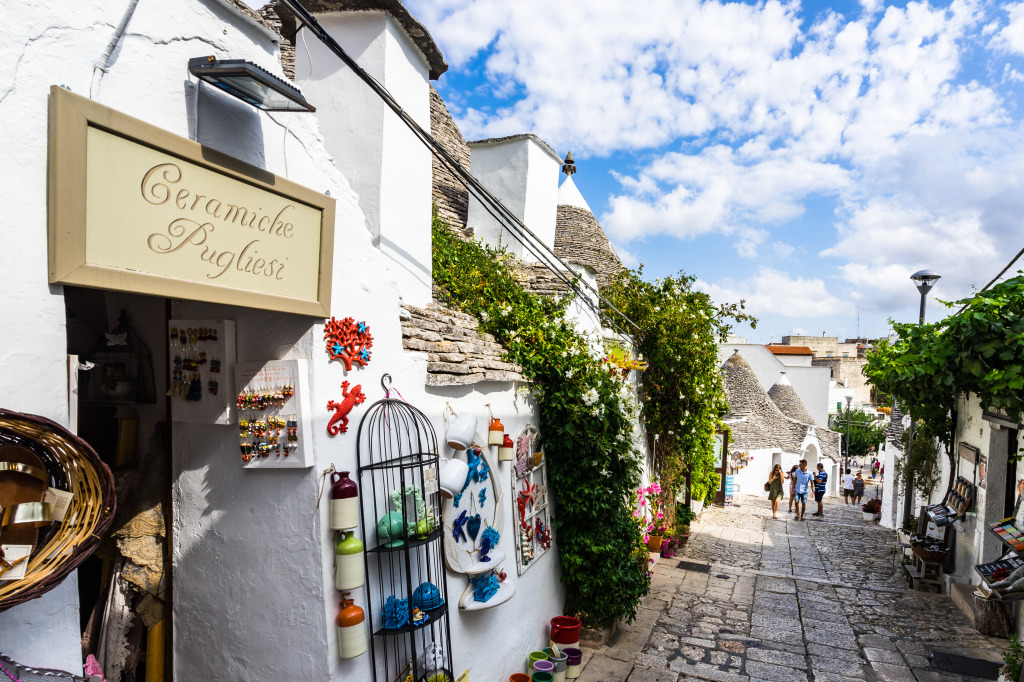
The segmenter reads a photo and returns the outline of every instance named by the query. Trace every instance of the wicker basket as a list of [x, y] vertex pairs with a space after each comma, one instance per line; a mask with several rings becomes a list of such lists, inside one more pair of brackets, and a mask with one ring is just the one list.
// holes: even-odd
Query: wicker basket
[[116, 505], [113, 477], [109, 469], [87, 443], [51, 420], [38, 416], [0, 409], [0, 443], [25, 447], [36, 453], [44, 462], [53, 487], [74, 492], [63, 522], [41, 535], [38, 545], [29, 560], [24, 578], [0, 583], [0, 612], [40, 596], [56, 586], [96, 549], [102, 537], [113, 521]]
[[945, 561], [949, 553], [949, 549], [929, 550], [917, 545], [911, 547], [915, 555], [919, 557], [923, 561], [931, 563], [940, 563]]

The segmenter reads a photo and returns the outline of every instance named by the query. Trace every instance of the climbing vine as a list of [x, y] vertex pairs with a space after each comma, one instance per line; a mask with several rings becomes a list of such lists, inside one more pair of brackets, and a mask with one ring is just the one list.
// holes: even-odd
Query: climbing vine
[[952, 464], [954, 449], [957, 401], [961, 396], [977, 395], [983, 408], [1003, 410], [1011, 421], [1020, 421], [1024, 412], [1024, 277], [1018, 275], [971, 297], [947, 304], [964, 306], [963, 310], [937, 323], [920, 325], [894, 323], [895, 340], [882, 342], [869, 355], [863, 373], [878, 391], [895, 399], [904, 411], [917, 421], [922, 436], [937, 438], [945, 444]]
[[507, 360], [520, 365], [538, 405], [538, 418], [547, 460], [549, 481], [557, 499], [557, 515], [551, 520], [557, 529], [562, 576], [567, 589], [566, 612], [579, 616], [588, 627], [634, 618], [642, 596], [649, 590], [648, 557], [640, 529], [631, 516], [632, 493], [639, 483], [641, 456], [631, 442], [636, 406], [623, 384], [611, 375], [598, 340], [583, 337], [565, 315], [567, 301], [560, 302], [526, 292], [515, 278], [510, 254], [458, 238], [446, 222], [435, 214], [433, 222], [433, 276], [440, 299], [457, 309], [478, 317], [482, 331], [493, 335], [505, 348]]
[[732, 322], [749, 321], [754, 327], [756, 320], [743, 312], [744, 304], [714, 305], [709, 295], [693, 288], [695, 277], [686, 274], [649, 281], [644, 280], [642, 267], [636, 270], [623, 270], [602, 293], [640, 328], [634, 332], [634, 343], [648, 366], [642, 373], [640, 385], [640, 404], [649, 442], [655, 453], [655, 468], [668, 499], [673, 498], [683, 482], [683, 475], [689, 472], [691, 499], [710, 502], [719, 486], [714, 439], [715, 432], [723, 428], [722, 419], [729, 409], [718, 357], [718, 341], [724, 341]]

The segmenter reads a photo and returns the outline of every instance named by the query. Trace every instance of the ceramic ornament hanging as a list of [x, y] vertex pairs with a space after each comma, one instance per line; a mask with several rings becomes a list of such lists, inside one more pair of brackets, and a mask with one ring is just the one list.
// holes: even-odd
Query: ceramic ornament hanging
[[501, 446], [504, 440], [504, 427], [501, 421], [497, 418], [491, 418], [488, 434], [488, 444], [492, 446], [496, 445]]
[[512, 439], [508, 434], [504, 434], [503, 439], [498, 451], [498, 462], [509, 462], [514, 461], [514, 445]]
[[362, 586], [365, 581], [365, 573], [363, 552], [364, 548], [363, 543], [355, 536], [354, 531], [347, 530], [340, 533], [336, 546], [336, 589], [341, 590], [351, 590]]
[[352, 658], [367, 652], [367, 639], [365, 625], [365, 616], [363, 610], [355, 605], [348, 592], [344, 592], [342, 596], [341, 607], [336, 623], [337, 627], [339, 654], [341, 658]]
[[359, 512], [358, 489], [354, 481], [350, 479], [347, 471], [331, 473], [332, 484], [330, 492], [330, 529], [337, 530], [356, 528], [359, 524]]
[[339, 321], [332, 317], [330, 321], [325, 325], [324, 336], [326, 343], [326, 350], [331, 360], [340, 360], [345, 366], [346, 370], [351, 371], [353, 363], [365, 368], [370, 361], [370, 349], [373, 345], [373, 339], [365, 321], [356, 322], [353, 317], [346, 317]]

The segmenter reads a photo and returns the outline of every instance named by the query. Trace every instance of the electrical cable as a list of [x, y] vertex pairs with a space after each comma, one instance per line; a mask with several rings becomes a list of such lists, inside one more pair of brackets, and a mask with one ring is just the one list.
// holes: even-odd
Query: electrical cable
[[[1014, 263], [1024, 255], [1024, 248], [1022, 248], [998, 274], [989, 282], [974, 294], [976, 295], [981, 293], [989, 288], [999, 280]], [[954, 314], [958, 315], [966, 309], [967, 303]]]
[[[296, 0], [280, 0], [282, 4], [332, 52], [377, 94], [388, 107], [397, 115], [413, 134], [466, 188], [481, 204], [539, 263], [550, 271], [591, 310], [622, 333], [620, 327], [577, 284], [578, 278], [565, 276], [565, 272], [571, 272], [571, 268], [522, 222], [456, 160], [452, 158], [444, 148], [408, 114], [384, 86], [368, 73], [321, 27], [316, 19]], [[638, 326], [596, 290], [586, 285], [599, 302], [603, 302], [635, 329], [640, 330]]]

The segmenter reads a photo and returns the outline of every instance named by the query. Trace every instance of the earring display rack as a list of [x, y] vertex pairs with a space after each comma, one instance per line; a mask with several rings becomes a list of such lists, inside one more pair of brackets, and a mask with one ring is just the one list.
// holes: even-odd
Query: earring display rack
[[168, 346], [170, 370], [168, 382], [173, 422], [221, 424], [225, 425], [235, 423], [235, 410], [232, 375], [236, 357], [235, 321], [229, 320], [217, 320], [173, 319], [168, 322], [169, 331]]
[[448, 592], [441, 537], [443, 529], [439, 519], [441, 499], [438, 487], [438, 442], [433, 427], [422, 412], [403, 400], [390, 398], [390, 376], [385, 374], [380, 381], [386, 397], [372, 404], [359, 423], [357, 438], [357, 461], [360, 483], [361, 533], [367, 548], [364, 555], [366, 574], [366, 610], [370, 631], [370, 648], [373, 682], [405, 681], [409, 674], [414, 682], [453, 682]]
[[235, 392], [229, 394], [238, 412], [240, 461], [245, 469], [279, 468], [310, 468], [314, 463], [311, 431], [312, 417], [307, 387], [308, 365], [307, 360], [297, 359], [236, 364], [235, 369]]

